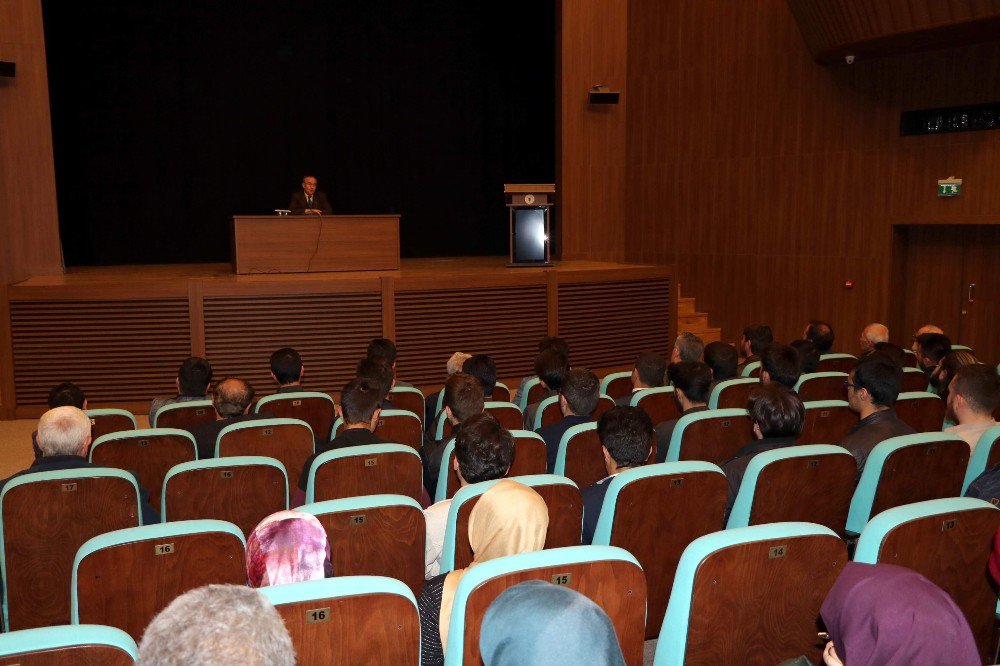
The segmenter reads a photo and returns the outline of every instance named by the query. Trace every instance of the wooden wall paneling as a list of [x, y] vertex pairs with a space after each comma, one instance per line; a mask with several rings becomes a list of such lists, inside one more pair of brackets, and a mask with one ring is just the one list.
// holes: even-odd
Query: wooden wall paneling
[[382, 336], [393, 341], [395, 338], [395, 279], [388, 276], [380, 277], [381, 285], [382, 325]]
[[5, 284], [0, 283], [0, 419], [12, 419], [16, 400], [13, 365], [13, 353], [10, 332], [10, 320], [8, 288]]
[[188, 283], [188, 309], [191, 346], [191, 355], [205, 357], [205, 329], [203, 291], [201, 282], [193, 280]]
[[558, 277], [556, 271], [547, 271], [546, 276], [547, 324], [547, 336], [558, 336], [559, 323]]

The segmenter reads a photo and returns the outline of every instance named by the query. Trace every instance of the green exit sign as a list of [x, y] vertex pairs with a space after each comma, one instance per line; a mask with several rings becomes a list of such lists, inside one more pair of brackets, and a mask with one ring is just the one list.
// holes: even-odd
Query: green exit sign
[[951, 177], [950, 178], [939, 180], [937, 182], [937, 196], [942, 197], [953, 197], [957, 196], [961, 193], [962, 179]]

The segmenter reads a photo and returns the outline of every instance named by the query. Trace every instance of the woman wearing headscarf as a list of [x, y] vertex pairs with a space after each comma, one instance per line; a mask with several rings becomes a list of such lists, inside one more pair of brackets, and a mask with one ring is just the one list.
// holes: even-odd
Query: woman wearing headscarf
[[528, 581], [508, 589], [495, 599], [485, 614], [480, 635], [480, 649], [485, 666], [519, 666], [527, 664], [544, 664], [548, 666], [624, 666], [624, 660], [613, 624], [602, 608], [585, 596], [569, 588], [550, 584], [544, 581]]
[[831, 589], [821, 608], [821, 614], [830, 638], [823, 652], [824, 663], [828, 666], [913, 666], [969, 666], [982, 664], [974, 638], [965, 617], [950, 596], [923, 576], [909, 569], [889, 564], [867, 564], [848, 562]]
[[319, 521], [314, 515], [297, 511], [281, 511], [267, 517], [254, 529], [247, 541], [246, 556], [247, 577], [249, 585], [255, 588], [320, 579], [332, 576], [332, 566], [330, 560], [330, 548], [326, 533]]
[[421, 621], [421, 659], [423, 666], [430, 666], [443, 663], [452, 609], [459, 582], [468, 570], [477, 565], [496, 558], [541, 550], [544, 544], [548, 523], [548, 511], [544, 501], [536, 491], [524, 485], [508, 479], [502, 479], [480, 496], [469, 517], [469, 541], [474, 554], [473, 562], [465, 569], [458, 570], [432, 578], [426, 584], [418, 602]]

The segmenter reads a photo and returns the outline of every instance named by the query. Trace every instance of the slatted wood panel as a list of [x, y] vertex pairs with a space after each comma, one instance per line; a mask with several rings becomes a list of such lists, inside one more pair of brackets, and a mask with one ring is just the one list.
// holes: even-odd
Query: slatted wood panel
[[496, 361], [499, 377], [529, 375], [536, 355], [538, 341], [547, 334], [547, 305], [545, 284], [444, 290], [399, 291], [402, 282], [395, 293], [396, 344], [399, 350], [398, 373], [401, 378], [414, 383], [442, 382], [445, 378], [445, 362], [455, 351], [489, 354]]
[[331, 392], [340, 391], [353, 376], [357, 361], [364, 356], [369, 340], [382, 335], [381, 301], [379, 293], [345, 293], [278, 296], [246, 296], [204, 297], [205, 350], [217, 377], [234, 376], [250, 381], [260, 396], [274, 391], [268, 363], [271, 353], [282, 347], [293, 347], [302, 355], [304, 368], [304, 389]]
[[558, 295], [559, 319], [559, 333], [569, 344], [571, 351], [571, 364], [578, 367], [603, 367], [633, 363], [640, 353], [651, 351], [666, 355], [670, 352], [674, 336], [669, 324], [670, 286], [669, 278], [612, 282], [586, 282], [560, 285]]
[[15, 386], [18, 405], [45, 405], [50, 388], [63, 381], [73, 381], [83, 388], [92, 407], [130, 401], [146, 401], [157, 395], [174, 393], [177, 367], [190, 353], [190, 334], [186, 299], [131, 299], [127, 300], [65, 300], [25, 302], [15, 301], [10, 304]]

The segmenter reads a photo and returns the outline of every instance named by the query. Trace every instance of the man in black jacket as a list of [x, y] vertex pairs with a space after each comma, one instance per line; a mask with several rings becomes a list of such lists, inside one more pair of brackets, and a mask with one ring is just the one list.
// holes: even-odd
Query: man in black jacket
[[288, 208], [295, 215], [332, 215], [332, 208], [324, 193], [317, 191], [317, 180], [314, 176], [308, 175], [303, 178], [302, 185], [302, 191], [293, 192]]

